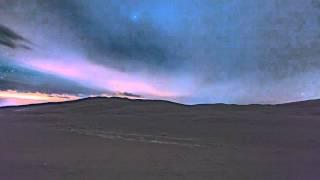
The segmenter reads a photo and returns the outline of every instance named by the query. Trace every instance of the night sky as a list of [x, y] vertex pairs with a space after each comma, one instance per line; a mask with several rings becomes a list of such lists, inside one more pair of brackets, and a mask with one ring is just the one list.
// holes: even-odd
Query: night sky
[[70, 100], [92, 96], [119, 96], [123, 97], [167, 100], [189, 104], [207, 103], [264, 104], [274, 104], [320, 98], [320, 0], [314, 0], [154, 0], [0, 0], [0, 106], [26, 104], [31, 103]]

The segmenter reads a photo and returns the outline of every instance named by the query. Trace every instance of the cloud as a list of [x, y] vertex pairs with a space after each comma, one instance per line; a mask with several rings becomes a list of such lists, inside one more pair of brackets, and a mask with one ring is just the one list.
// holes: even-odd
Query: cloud
[[48, 59], [30, 59], [26, 61], [24, 66], [29, 68], [40, 72], [58, 76], [78, 83], [83, 86], [102, 91], [106, 91], [120, 93], [140, 94], [140, 95], [151, 98], [173, 98], [178, 97], [183, 95], [183, 93], [175, 90], [175, 85], [170, 80], [165, 78], [161, 79], [158, 77], [157, 81], [153, 81], [146, 76], [142, 74], [136, 74], [123, 72], [116, 69], [109, 68], [104, 66], [98, 65], [88, 61], [79, 59], [73, 60], [72, 59], [55, 61]]
[[16, 33], [12, 30], [5, 26], [0, 24], [0, 44], [8, 47], [11, 48], [15, 49], [16, 48], [22, 48], [30, 50], [32, 49], [27, 45], [24, 43], [30, 44], [30, 42], [23, 37]]
[[[230, 0], [220, 1], [204, 0], [200, 1], [188, 0], [158, 0], [150, 1], [120, 0], [116, 1], [94, 0], [58, 0], [52, 1], [24, 0], [0, 1], [0, 21], [32, 41], [36, 46], [32, 52], [14, 52], [14, 59], [19, 63], [23, 62], [25, 68], [40, 72], [41, 75], [48, 74], [70, 81], [90, 89], [102, 89], [113, 93], [124, 92], [142, 95], [149, 94], [172, 100], [167, 96], [162, 96], [164, 92], [187, 97], [183, 97], [183, 102], [196, 103], [210, 103], [219, 102], [238, 103], [281, 102], [301, 99], [301, 93], [304, 98], [317, 97], [318, 85], [312, 82], [320, 76], [316, 72], [320, 67], [320, 62], [318, 57], [320, 46], [319, 20], [320, 14], [318, 2], [314, 0], [307, 0], [302, 5], [300, 0], [271, 0], [267, 1], [243, 0]], [[61, 80], [60, 84], [55, 82], [55, 87], [65, 87], [67, 83]], [[38, 79], [29, 81], [29, 83], [36, 83]], [[284, 92], [289, 86], [288, 93]]]
[[61, 94], [65, 93], [74, 94], [87, 94], [85, 95], [93, 94], [97, 94], [102, 93], [101, 91], [82, 86], [76, 82], [71, 81], [57, 76], [55, 75], [51, 75], [46, 72], [41, 72], [38, 70], [33, 70], [29, 68], [22, 66], [23, 63], [14, 59], [0, 57], [0, 90], [10, 90], [14, 89], [18, 91], [27, 91], [33, 92], [37, 91], [47, 93], [56, 93]]

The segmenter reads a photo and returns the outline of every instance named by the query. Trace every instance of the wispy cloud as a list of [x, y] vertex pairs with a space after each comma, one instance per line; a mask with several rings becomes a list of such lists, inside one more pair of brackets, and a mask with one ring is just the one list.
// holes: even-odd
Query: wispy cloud
[[2, 45], [6, 46], [10, 48], [20, 48], [29, 49], [30, 51], [31, 47], [27, 44], [30, 44], [30, 41], [29, 41], [9, 28], [5, 26], [0, 24], [0, 45]]
[[131, 93], [141, 95], [145, 97], [166, 98], [173, 98], [182, 96], [186, 93], [176, 88], [174, 82], [169, 79], [164, 78], [162, 79], [153, 80], [147, 76], [142, 74], [138, 74], [122, 72], [118, 70], [95, 64], [91, 63], [91, 62], [78, 59], [76, 60], [69, 59], [67, 60], [59, 60], [45, 59], [38, 59], [40, 60], [32, 59], [28, 59], [24, 64], [24, 66], [38, 71], [62, 77], [79, 83], [86, 87], [91, 88], [104, 90], [109, 92], [120, 93]]

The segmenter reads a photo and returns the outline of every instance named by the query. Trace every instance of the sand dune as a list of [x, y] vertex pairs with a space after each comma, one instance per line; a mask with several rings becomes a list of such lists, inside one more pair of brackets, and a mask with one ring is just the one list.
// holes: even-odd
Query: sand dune
[[139, 180], [162, 179], [203, 180], [201, 179], [254, 180], [262, 179], [297, 180], [318, 179], [320, 175], [320, 158], [318, 154], [320, 149], [320, 101], [310, 101], [278, 105], [253, 105], [243, 106], [218, 104], [214, 105], [206, 105], [188, 106], [162, 101], [132, 100], [117, 98], [92, 98], [71, 102], [4, 108], [0, 108], [0, 178], [5, 180], [16, 179], [32, 180], [41, 179], [63, 179], [72, 180], [87, 179], [91, 180], [100, 179], [135, 179]]

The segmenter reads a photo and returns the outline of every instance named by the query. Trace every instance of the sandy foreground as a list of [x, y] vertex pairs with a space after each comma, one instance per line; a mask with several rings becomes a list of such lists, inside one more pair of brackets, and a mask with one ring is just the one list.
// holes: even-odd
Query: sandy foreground
[[252, 105], [248, 106], [222, 105], [208, 105], [186, 106], [160, 101], [131, 100], [115, 98], [92, 98], [73, 102], [6, 108], [0, 108], [0, 180], [149, 180], [261, 180], [315, 180], [320, 178], [320, 101], [311, 101], [273, 106]]

